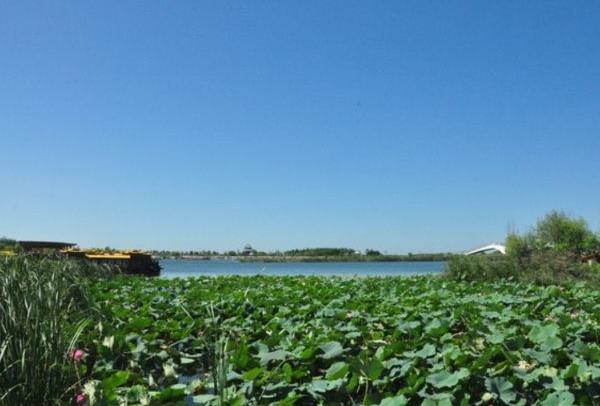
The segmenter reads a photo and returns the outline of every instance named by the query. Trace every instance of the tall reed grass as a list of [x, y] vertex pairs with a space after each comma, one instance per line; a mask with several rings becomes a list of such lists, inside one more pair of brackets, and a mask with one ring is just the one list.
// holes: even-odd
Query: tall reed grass
[[69, 352], [74, 346], [86, 322], [85, 315], [89, 307], [85, 286], [81, 277], [81, 264], [62, 259], [25, 256], [0, 258], [0, 406], [29, 405], [46, 405], [63, 403], [72, 397], [74, 387], [77, 383], [77, 376], [73, 360], [69, 356]]

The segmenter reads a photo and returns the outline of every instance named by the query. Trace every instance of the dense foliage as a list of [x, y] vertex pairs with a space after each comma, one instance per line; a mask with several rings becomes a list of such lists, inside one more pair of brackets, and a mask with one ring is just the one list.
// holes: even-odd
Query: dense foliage
[[493, 255], [481, 256], [456, 256], [448, 261], [445, 278], [463, 281], [493, 282], [503, 280], [544, 285], [557, 285], [572, 284], [580, 282], [591, 288], [600, 289], [600, 264], [590, 265], [581, 261], [579, 257], [561, 253], [549, 251], [536, 253], [523, 257]]
[[600, 292], [582, 287], [546, 287], [515, 283], [463, 283], [428, 277], [402, 278], [230, 277], [178, 280], [119, 278], [97, 282], [91, 291], [105, 318], [81, 339], [87, 355], [79, 371], [90, 376], [84, 391], [90, 403], [176, 403], [186, 398], [198, 404], [379, 404], [383, 405], [518, 404], [568, 405], [573, 404], [597, 404], [600, 400]]
[[514, 233], [509, 235], [506, 242], [507, 252], [509, 255], [523, 258], [537, 252], [551, 251], [581, 256], [581, 255], [597, 253], [600, 249], [600, 237], [591, 231], [586, 221], [582, 218], [572, 218], [562, 212], [554, 211], [546, 215], [543, 219], [539, 220], [536, 226], [530, 232], [520, 235]]
[[522, 235], [510, 234], [506, 240], [507, 255], [455, 256], [449, 260], [446, 276], [455, 279], [469, 281], [495, 281], [503, 279], [547, 285], [552, 284], [570, 284], [582, 281], [591, 287], [600, 288], [600, 265], [593, 263], [600, 258], [600, 238], [590, 230], [584, 219], [572, 218], [561, 212], [554, 211], [545, 216], [532, 230]]
[[33, 405], [52, 404], [65, 400], [74, 390], [78, 380], [75, 367], [68, 354], [83, 327], [84, 313], [88, 307], [87, 298], [84, 287], [79, 282], [80, 265], [69, 261], [21, 256], [4, 258], [0, 256], [0, 405]]

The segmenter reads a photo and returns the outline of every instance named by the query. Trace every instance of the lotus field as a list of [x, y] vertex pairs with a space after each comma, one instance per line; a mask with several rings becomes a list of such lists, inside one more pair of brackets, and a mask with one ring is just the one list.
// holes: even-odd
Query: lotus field
[[600, 404], [600, 292], [582, 287], [544, 287], [506, 282], [485, 284], [454, 282], [432, 277], [398, 278], [244, 277], [169, 279], [114, 278], [93, 282], [92, 293], [100, 319], [81, 336], [79, 345], [85, 355], [76, 361], [81, 382], [79, 402], [93, 404], [266, 404], [292, 405], [329, 404], [434, 405], [475, 404], [540, 404], [545, 405]]

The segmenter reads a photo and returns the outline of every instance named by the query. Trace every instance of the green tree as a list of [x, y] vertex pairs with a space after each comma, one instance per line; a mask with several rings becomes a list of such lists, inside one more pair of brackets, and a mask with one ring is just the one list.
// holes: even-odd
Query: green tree
[[587, 251], [598, 249], [599, 243], [598, 237], [590, 230], [586, 221], [582, 218], [572, 218], [568, 216], [563, 212], [556, 211], [552, 211], [539, 221], [535, 230], [536, 241], [540, 248], [551, 248], [558, 251], [569, 252], [581, 254]]
[[519, 258], [523, 258], [529, 256], [533, 252], [534, 248], [534, 242], [531, 234], [526, 234], [522, 236], [514, 233], [508, 235], [505, 242], [506, 248], [506, 253], [511, 256]]

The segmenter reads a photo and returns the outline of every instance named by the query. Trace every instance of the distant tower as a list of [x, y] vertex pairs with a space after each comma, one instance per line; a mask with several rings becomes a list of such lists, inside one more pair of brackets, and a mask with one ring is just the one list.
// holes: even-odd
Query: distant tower
[[242, 255], [245, 256], [249, 256], [253, 255], [255, 250], [254, 250], [250, 244], [246, 244], [243, 249], [242, 251]]

